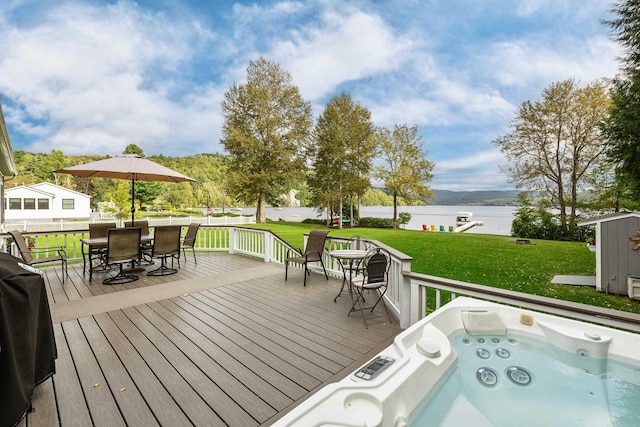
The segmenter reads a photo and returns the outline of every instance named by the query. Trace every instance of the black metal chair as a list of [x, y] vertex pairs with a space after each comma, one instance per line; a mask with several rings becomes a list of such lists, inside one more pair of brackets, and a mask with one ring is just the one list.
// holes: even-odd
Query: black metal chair
[[193, 253], [194, 261], [197, 265], [196, 253], [195, 255], [195, 246], [197, 234], [201, 223], [190, 223], [186, 234], [182, 242], [181, 247], [184, 257], [186, 263], [186, 250], [191, 249]]
[[[390, 315], [386, 306], [382, 300], [388, 288], [388, 279], [391, 255], [383, 249], [379, 248], [373, 248], [363, 260], [361, 268], [364, 274], [352, 278], [352, 288], [355, 292], [355, 297], [351, 308], [348, 314], [357, 311], [361, 312], [366, 327], [368, 328], [363, 310], [368, 310], [372, 313], [381, 300], [390, 322], [392, 322]], [[372, 306], [366, 307], [362, 305], [365, 300], [364, 295], [364, 290], [369, 291], [373, 290], [378, 292], [379, 296], [376, 301]]]
[[[147, 220], [136, 220], [134, 221], [126, 221], [124, 224], [126, 228], [137, 227], [141, 227], [141, 236], [145, 236], [150, 234], [149, 225]], [[141, 243], [141, 263], [144, 259], [144, 265], [152, 265], [153, 263], [151, 259], [152, 246], [150, 242], [148, 243]]]
[[125, 263], [134, 262], [140, 259], [141, 228], [137, 227], [132, 227], [128, 228], [113, 228], [108, 230], [108, 236], [107, 249], [105, 259], [107, 265], [119, 264], [119, 271], [116, 275], [104, 279], [103, 284], [115, 285], [127, 283], [135, 281], [139, 279], [137, 275], [125, 273], [123, 268]]
[[[151, 257], [156, 258], [160, 258], [161, 264], [159, 268], [147, 272], [147, 276], [163, 276], [178, 273], [177, 269], [173, 268], [173, 259], [180, 257], [180, 253], [181, 225], [167, 225], [165, 226], [156, 226], [154, 230], [154, 238]], [[167, 257], [172, 259], [171, 267], [167, 267]]]
[[[107, 248], [107, 243], [103, 244], [94, 244], [89, 247], [89, 279], [92, 280], [92, 275], [94, 271], [106, 272], [106, 264], [105, 259]], [[98, 238], [108, 238], [108, 230], [112, 228], [116, 228], [116, 222], [111, 222], [107, 223], [89, 223], [89, 239]], [[100, 262], [96, 268], [93, 267], [93, 260], [97, 260]], [[83, 274], [85, 271], [85, 266], [83, 263]]]
[[[290, 263], [296, 263], [304, 265], [304, 286], [306, 286], [307, 277], [310, 273], [308, 268], [308, 264], [314, 262], [320, 262], [325, 275], [328, 281], [328, 276], [322, 258], [323, 253], [325, 249], [325, 242], [329, 231], [321, 230], [311, 230], [307, 242], [304, 252], [298, 249], [288, 249], [285, 261], [285, 280], [287, 280], [288, 274], [288, 267]], [[298, 254], [294, 256], [289, 256], [292, 252]]]
[[[17, 247], [23, 262], [27, 265], [32, 266], [40, 264], [49, 263], [60, 262], [62, 266], [62, 282], [64, 283], [65, 278], [68, 274], [67, 265], [67, 256], [65, 248], [61, 246], [53, 246], [45, 248], [31, 248], [20, 231], [14, 230], [8, 232], [12, 237]], [[45, 254], [45, 256], [39, 257], [40, 254]], [[48, 255], [52, 253], [56, 253], [56, 255]]]

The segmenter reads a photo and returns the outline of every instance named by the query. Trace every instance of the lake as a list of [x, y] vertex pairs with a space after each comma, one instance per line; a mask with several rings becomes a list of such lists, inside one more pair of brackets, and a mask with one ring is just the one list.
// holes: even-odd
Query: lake
[[[471, 228], [467, 233], [510, 235], [511, 225], [517, 207], [510, 206], [398, 206], [398, 212], [408, 212], [411, 216], [411, 221], [404, 228], [414, 230], [422, 230], [422, 225], [435, 225], [438, 230], [442, 224], [447, 231], [450, 226], [455, 226], [456, 212], [473, 212], [472, 220], [483, 221], [484, 225]], [[291, 207], [275, 208], [267, 207], [266, 212], [268, 218], [275, 221], [282, 219], [293, 222], [298, 222], [308, 218], [324, 218], [323, 214], [319, 216], [313, 208], [303, 207]], [[393, 206], [368, 206], [360, 208], [360, 217], [392, 218], [393, 214]], [[242, 213], [247, 214], [255, 213], [255, 208], [248, 207], [243, 209]]]

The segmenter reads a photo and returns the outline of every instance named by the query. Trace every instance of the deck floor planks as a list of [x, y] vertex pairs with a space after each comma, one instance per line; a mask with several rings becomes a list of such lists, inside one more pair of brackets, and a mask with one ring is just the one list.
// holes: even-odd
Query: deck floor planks
[[158, 425], [158, 422], [148, 407], [143, 397], [124, 366], [106, 338], [101, 328], [115, 327], [114, 325], [104, 324], [99, 326], [94, 317], [78, 319], [106, 379], [105, 386], [109, 387], [125, 420], [128, 425]]
[[[163, 353], [177, 351], [173, 348], [157, 348], [152, 341], [129, 320], [120, 309], [112, 312], [96, 315], [96, 319], [110, 317], [143, 360], [142, 360], [151, 375], [157, 379], [161, 385], [146, 392], [145, 395], [162, 399], [162, 403], [158, 405], [158, 408], [154, 408], [154, 412], [163, 425], [189, 425], [193, 422], [200, 426], [209, 419], [212, 413], [211, 409], [208, 407], [168, 360]], [[177, 418], [166, 422], [165, 419]], [[173, 399], [173, 406], [169, 403]], [[117, 353], [122, 357], [123, 353]]]
[[[232, 356], [223, 349], [215, 338], [220, 338], [215, 331], [195, 316], [183, 311], [178, 315], [184, 321], [175, 321], [171, 323], [193, 343], [194, 343], [218, 365], [216, 375], [210, 376], [225, 389], [235, 401], [239, 404], [257, 420], [264, 420], [271, 416], [275, 411], [284, 407], [294, 401], [274, 386], [268, 383], [251, 371], [247, 369]], [[165, 300], [158, 304], [169, 311], [176, 306]], [[161, 312], [161, 307], [156, 308]]]
[[[219, 377], [212, 366], [217, 364], [204, 352], [179, 331], [172, 327], [166, 320], [154, 322], [150, 312], [156, 313], [150, 305], [159, 305], [156, 303], [135, 307], [146, 319], [153, 323], [174, 345], [180, 349], [193, 367], [197, 367], [203, 377], [197, 381], [192, 382], [193, 386], [198, 392], [204, 401], [208, 403], [224, 423], [231, 425], [250, 425], [255, 424], [255, 420], [236, 402], [228, 396], [222, 388], [218, 386]], [[164, 326], [165, 321], [168, 326]]]
[[[57, 374], [39, 387], [35, 402], [42, 412], [28, 415], [24, 425], [30, 427], [88, 425], [217, 425], [268, 426], [327, 382], [340, 380], [388, 345], [399, 330], [396, 324], [370, 323], [366, 330], [360, 316], [345, 316], [351, 304], [348, 294], [334, 303], [340, 284], [336, 279], [326, 280], [322, 274], [311, 274], [306, 289], [294, 274], [284, 282], [284, 266], [279, 274], [274, 274], [273, 265], [254, 258], [224, 253], [197, 253], [198, 264], [183, 260], [178, 274], [162, 277], [148, 277], [143, 270], [139, 280], [126, 285], [108, 286], [101, 283], [106, 274], [96, 274], [90, 283], [80, 264], [69, 264], [69, 276], [62, 285], [59, 266], [44, 269], [47, 291], [51, 304], [140, 288], [149, 289], [150, 299], [133, 307], [124, 304], [116, 310], [97, 315], [98, 305], [88, 305], [97, 311], [87, 317], [54, 325], [58, 347]], [[268, 265], [267, 275], [221, 286], [213, 277], [210, 289], [152, 302], [153, 287], [159, 284], [198, 278]], [[131, 417], [131, 408], [147, 405], [145, 423]], [[140, 393], [131, 403], [122, 401], [129, 392]], [[177, 416], [179, 420], [165, 418], [163, 411]], [[117, 384], [126, 384], [126, 391], [120, 392]]]
[[[328, 322], [329, 318], [337, 316], [345, 316], [335, 313], [330, 313], [319, 316], [317, 321], [309, 321], [308, 311], [304, 311], [305, 306], [299, 307], [295, 300], [286, 305], [286, 310], [283, 310], [282, 298], [277, 302], [268, 296], [261, 297], [266, 293], [266, 289], [258, 288], [244, 288], [241, 284], [233, 289], [220, 290], [231, 296], [233, 300], [242, 301], [247, 303], [254, 302], [259, 295], [262, 311], [274, 322], [280, 324], [290, 324], [293, 333], [303, 335], [311, 332], [318, 343], [334, 349], [349, 357], [354, 358], [369, 348], [369, 341], [362, 343], [351, 339], [345, 340], [339, 339], [343, 330], [341, 325], [336, 325], [332, 322]], [[344, 323], [344, 317], [341, 317], [340, 323]]]
[[[56, 361], [56, 373], [50, 381], [52, 381], [57, 398], [56, 403], [58, 410], [58, 416], [61, 425], [70, 426], [85, 426], [91, 424], [91, 420], [85, 397], [84, 396], [65, 335], [61, 324], [55, 324], [54, 327], [58, 357]], [[32, 420], [34, 424], [39, 425], [34, 421]]]
[[[202, 323], [196, 324], [189, 322], [197, 329], [202, 332], [223, 351], [228, 355], [229, 365], [226, 369], [230, 372], [242, 372], [247, 371], [243, 378], [237, 377], [252, 390], [261, 395], [270, 396], [269, 401], [270, 405], [280, 409], [303, 395], [307, 390], [273, 368], [257, 355], [247, 351], [246, 346], [247, 342], [242, 339], [237, 341], [230, 338], [239, 338], [239, 335], [233, 335], [233, 332], [208, 314], [209, 309], [205, 306], [198, 307], [198, 303], [193, 305], [200, 309], [201, 313], [195, 311], [190, 313]], [[278, 384], [277, 391], [271, 384]], [[187, 299], [191, 300], [196, 296], [190, 295]], [[237, 361], [240, 365], [236, 364], [233, 360]]]
[[[92, 424], [96, 426], [111, 426], [126, 425], [114, 399], [108, 387], [106, 387], [106, 380], [98, 364], [79, 324], [78, 321], [70, 321], [63, 324], [63, 328], [80, 382], [91, 416]], [[58, 400], [65, 397], [58, 395]]]
[[[281, 388], [289, 397], [298, 398], [301, 392], [300, 387], [306, 391], [316, 386], [319, 378], [323, 380], [329, 378], [331, 373], [323, 370], [320, 375], [312, 376], [309, 370], [318, 371], [317, 366], [310, 364], [303, 358], [291, 358], [292, 353], [283, 346], [254, 332], [251, 326], [243, 324], [228, 318], [211, 307], [202, 302], [203, 296], [199, 293], [186, 300], [185, 303], [190, 303], [194, 308], [206, 313], [206, 317], [200, 316], [201, 320], [217, 331], [221, 335], [250, 354], [260, 363], [252, 363], [256, 371], [268, 381], [277, 381]], [[301, 387], [290, 386], [288, 391], [282, 388], [282, 379], [269, 372], [276, 371], [285, 378], [289, 379]], [[198, 314], [186, 304], [179, 304], [182, 309]], [[267, 370], [261, 365], [267, 365]], [[302, 365], [299, 369], [296, 365]]]
[[338, 372], [345, 363], [349, 363], [351, 360], [329, 349], [321, 348], [317, 346], [306, 336], [294, 336], [285, 329], [276, 327], [262, 316], [256, 315], [252, 312], [255, 307], [248, 308], [244, 308], [221, 298], [215, 298], [216, 292], [213, 292], [214, 298], [209, 297], [210, 302], [207, 304], [217, 311], [227, 316], [240, 324], [253, 323], [251, 328], [253, 332], [261, 335], [267, 339], [276, 342], [324, 369], [332, 373]]

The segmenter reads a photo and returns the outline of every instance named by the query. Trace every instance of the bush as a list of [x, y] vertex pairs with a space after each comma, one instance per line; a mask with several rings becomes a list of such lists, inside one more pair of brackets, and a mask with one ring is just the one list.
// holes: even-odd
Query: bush
[[363, 227], [378, 228], [393, 228], [393, 220], [390, 218], [383, 218], [363, 217], [365, 218], [360, 218], [359, 222], [359, 226]]

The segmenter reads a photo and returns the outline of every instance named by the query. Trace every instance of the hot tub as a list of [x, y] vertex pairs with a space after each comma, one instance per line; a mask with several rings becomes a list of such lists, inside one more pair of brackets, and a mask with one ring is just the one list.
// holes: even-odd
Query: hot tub
[[459, 426], [472, 421], [474, 426], [640, 426], [640, 335], [464, 297], [460, 297], [425, 318], [397, 336], [393, 344], [351, 375], [339, 382], [326, 386], [273, 425], [279, 426]]

